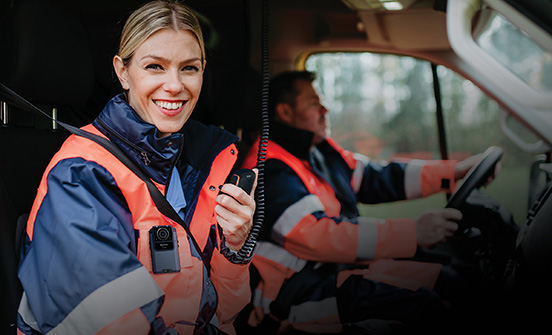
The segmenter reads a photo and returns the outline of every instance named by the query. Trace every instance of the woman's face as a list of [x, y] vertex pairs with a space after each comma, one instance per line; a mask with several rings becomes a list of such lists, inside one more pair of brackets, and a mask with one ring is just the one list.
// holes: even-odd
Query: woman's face
[[180, 130], [190, 116], [196, 104], [200, 94], [203, 79], [204, 63], [198, 42], [191, 32], [184, 30], [163, 29], [152, 35], [139, 46], [126, 66], [118, 55], [114, 57], [114, 68], [124, 89], [128, 91], [128, 102], [143, 120], [156, 126], [162, 137]]

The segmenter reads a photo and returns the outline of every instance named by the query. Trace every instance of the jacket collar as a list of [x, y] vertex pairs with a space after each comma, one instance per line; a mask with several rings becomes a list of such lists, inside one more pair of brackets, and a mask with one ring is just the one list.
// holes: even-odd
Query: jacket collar
[[126, 100], [124, 94], [120, 94], [111, 99], [92, 124], [117, 145], [156, 182], [166, 184], [173, 168], [181, 155], [183, 161], [196, 169], [208, 169], [216, 156], [222, 149], [235, 142], [237, 137], [214, 126], [208, 127], [194, 120], [188, 120], [180, 132], [164, 137], [159, 137], [159, 131], [155, 126], [142, 120]]
[[298, 158], [308, 160], [310, 156], [312, 147], [312, 141], [314, 136], [313, 132], [308, 131], [290, 126], [281, 122], [276, 121], [271, 123], [271, 126], [269, 135], [270, 139], [277, 143], [289, 152]]

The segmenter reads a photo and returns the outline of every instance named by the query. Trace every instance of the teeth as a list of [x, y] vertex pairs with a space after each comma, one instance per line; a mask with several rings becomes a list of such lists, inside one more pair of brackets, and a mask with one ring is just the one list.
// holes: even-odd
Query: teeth
[[162, 101], [158, 101], [154, 100], [154, 103], [158, 106], [165, 109], [174, 110], [180, 108], [183, 104], [183, 102], [173, 102], [173, 103]]

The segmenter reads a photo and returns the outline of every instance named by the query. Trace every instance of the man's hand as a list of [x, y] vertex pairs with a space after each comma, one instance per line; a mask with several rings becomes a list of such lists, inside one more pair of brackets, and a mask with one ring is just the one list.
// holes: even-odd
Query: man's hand
[[[471, 156], [464, 160], [459, 162], [455, 168], [455, 180], [457, 181], [465, 177], [469, 170], [480, 162], [483, 157], [482, 153], [475, 155]], [[500, 173], [501, 167], [501, 163], [499, 162], [495, 165], [495, 169], [492, 176], [485, 182], [485, 187]]]
[[416, 220], [417, 242], [419, 246], [426, 247], [430, 247], [446, 241], [450, 237], [451, 237], [458, 228], [456, 221], [461, 220], [462, 214], [459, 210], [451, 208], [447, 208], [445, 209], [439, 209], [424, 211]]

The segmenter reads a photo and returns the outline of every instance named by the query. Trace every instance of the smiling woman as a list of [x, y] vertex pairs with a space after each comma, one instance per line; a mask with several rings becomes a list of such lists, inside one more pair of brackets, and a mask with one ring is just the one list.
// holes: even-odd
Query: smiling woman
[[[332, 139], [343, 148], [369, 157], [371, 162], [420, 159], [463, 159], [495, 145], [504, 149], [500, 173], [491, 184], [472, 193], [463, 213], [475, 225], [461, 241], [470, 247], [460, 253], [476, 260], [473, 271], [485, 274], [485, 287], [472, 290], [463, 323], [468, 331], [486, 332], [476, 322], [493, 310], [503, 310], [499, 320], [485, 320], [495, 334], [503, 319], [524, 324], [536, 318], [528, 312], [523, 319], [515, 314], [534, 305], [537, 310], [552, 281], [550, 242], [552, 235], [534, 226], [551, 227], [548, 212], [541, 209], [552, 182], [552, 1], [532, 0], [170, 0], [147, 3], [152, 0], [0, 0], [0, 82], [59, 121], [102, 135], [129, 155], [183, 216], [204, 252], [211, 256], [211, 271], [205, 270], [180, 225], [174, 225], [179, 250], [165, 250], [170, 262], [161, 271], [179, 268], [181, 272], [153, 273], [148, 225], [173, 225], [156, 210], [144, 185], [106, 151], [84, 138], [72, 137], [59, 149], [70, 134], [45, 117], [36, 115], [0, 92], [0, 334], [14, 335], [18, 317], [20, 331], [26, 334], [53, 332], [73, 327], [64, 333], [105, 333], [132, 324], [144, 334], [163, 317], [164, 325], [176, 324], [180, 333], [198, 332], [210, 315], [211, 290], [203, 286], [209, 273], [219, 298], [216, 321], [225, 331], [249, 296], [247, 266], [235, 266], [223, 250], [238, 250], [249, 227], [253, 199], [224, 182], [229, 171], [243, 162], [250, 147], [254, 153], [267, 98], [269, 78], [287, 70], [308, 70], [318, 73], [313, 86], [321, 101], [311, 101], [329, 109], [322, 119], [331, 130]], [[426, 209], [445, 207], [447, 196], [443, 192], [423, 199], [359, 205], [360, 216], [380, 219], [415, 218]], [[269, 282], [255, 283], [260, 270], [252, 263], [252, 287], [264, 287], [265, 295], [257, 295], [233, 325], [239, 335], [249, 334], [250, 309], [264, 316], [277, 294], [267, 288]], [[521, 252], [497, 252], [488, 245], [511, 241], [492, 230], [496, 227], [510, 227], [511, 221], [532, 231]], [[500, 300], [485, 294], [502, 290], [502, 281], [518, 256], [522, 259], [513, 274], [516, 295], [527, 296], [530, 303], [518, 304], [508, 293]], [[14, 246], [17, 221], [32, 210], [20, 269]], [[272, 208], [291, 199], [290, 183], [274, 183], [283, 193], [268, 192]], [[343, 255], [356, 249], [352, 243], [338, 243], [334, 233], [329, 240], [315, 239], [325, 253], [333, 246], [345, 248]], [[258, 239], [268, 239], [274, 214], [259, 204], [265, 223]], [[256, 258], [277, 261], [273, 249], [256, 249]], [[303, 322], [281, 323], [281, 333], [294, 326], [310, 331]], [[171, 291], [169, 282], [182, 283], [188, 293]], [[325, 317], [310, 308], [310, 300], [301, 316]], [[272, 141], [280, 134], [275, 126], [266, 137]], [[296, 271], [301, 263], [291, 262], [284, 268]], [[442, 258], [444, 265], [466, 264]], [[362, 327], [378, 314], [350, 327]], [[290, 233], [291, 240], [302, 232], [300, 227]], [[184, 294], [189, 308], [179, 308]], [[20, 278], [26, 297], [21, 301]], [[269, 169], [263, 179], [274, 180]], [[396, 186], [402, 178], [388, 178]], [[363, 239], [361, 251], [371, 245]], [[438, 331], [445, 334], [457, 325]]]
[[165, 28], [153, 34], [133, 51], [133, 56], [125, 62], [120, 55], [114, 57], [113, 65], [123, 88], [127, 91], [128, 102], [143, 120], [153, 124], [159, 129], [161, 137], [167, 136], [181, 129], [190, 116], [198, 100], [203, 80], [204, 61], [202, 57], [203, 52], [199, 46], [196, 36], [187, 30], [174, 30], [170, 28]]
[[[23, 334], [61, 333], [84, 334], [200, 334], [207, 328], [216, 327], [233, 333], [233, 318], [250, 299], [248, 260], [236, 261], [232, 256], [244, 243], [251, 227], [255, 204], [252, 196], [236, 186], [225, 182], [237, 158], [237, 137], [217, 127], [204, 125], [190, 118], [200, 95], [205, 65], [205, 54], [200, 26], [191, 9], [174, 1], [153, 1], [136, 10], [129, 18], [123, 30], [119, 54], [114, 57], [113, 66], [125, 93], [113, 97], [94, 121], [82, 129], [109, 139], [146, 175], [145, 180], [99, 145], [81, 136], [70, 136], [46, 168], [28, 223], [18, 275], [24, 290], [19, 310], [18, 329]], [[169, 219], [151, 198], [148, 186], [157, 187], [182, 220]], [[146, 184], [147, 177], [156, 184]]]

